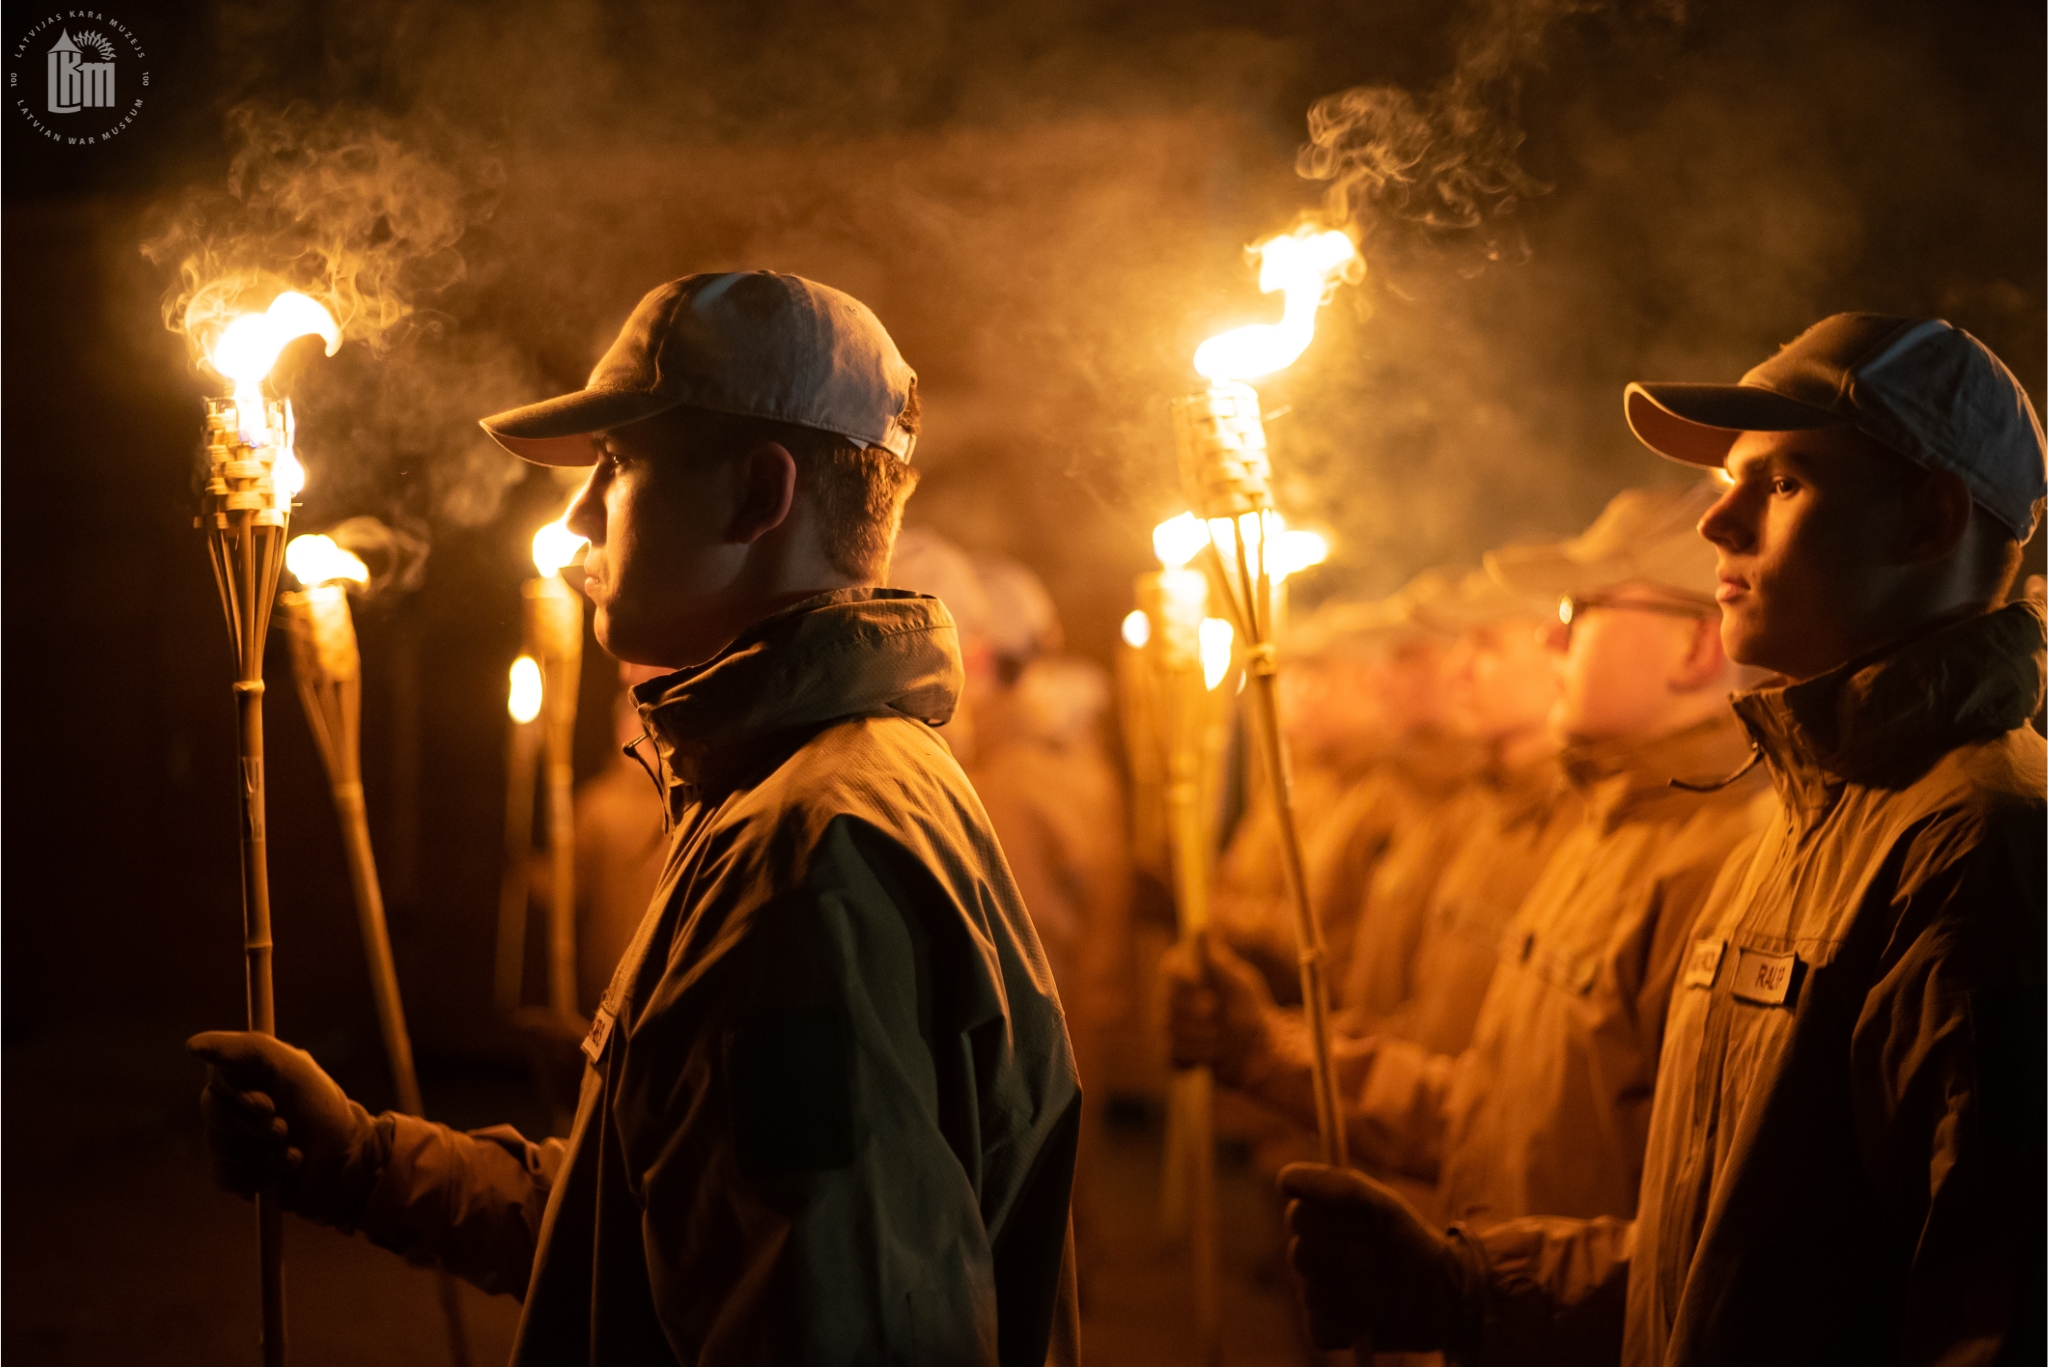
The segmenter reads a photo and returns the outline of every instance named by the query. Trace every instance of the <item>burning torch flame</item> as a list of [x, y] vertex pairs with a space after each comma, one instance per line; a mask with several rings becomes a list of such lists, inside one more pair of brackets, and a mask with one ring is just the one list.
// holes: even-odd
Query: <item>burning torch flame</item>
[[1126, 644], [1134, 649], [1143, 649], [1149, 642], [1151, 635], [1150, 618], [1143, 609], [1135, 609], [1126, 615], [1121, 624], [1121, 637]]
[[1181, 569], [1200, 552], [1209, 539], [1209, 534], [1203, 523], [1190, 512], [1184, 512], [1154, 527], [1153, 546], [1157, 557], [1167, 569]]
[[1319, 231], [1306, 225], [1292, 233], [1271, 238], [1252, 249], [1261, 262], [1259, 283], [1262, 293], [1285, 292], [1285, 304], [1281, 322], [1242, 327], [1210, 338], [1197, 349], [1194, 359], [1195, 369], [1213, 384], [1247, 380], [1274, 372], [1293, 363], [1312, 341], [1316, 313], [1334, 286], [1358, 256], [1348, 235], [1338, 230]]
[[535, 533], [532, 543], [532, 558], [538, 574], [544, 578], [559, 574], [562, 569], [573, 562], [578, 552], [589, 543], [587, 539], [570, 531], [566, 526], [566, 512], [563, 517], [542, 527]]
[[543, 701], [543, 677], [538, 664], [531, 656], [521, 655], [511, 665], [509, 678], [508, 711], [513, 721], [522, 725], [530, 723], [540, 714]]
[[317, 334], [323, 338], [327, 355], [333, 355], [341, 344], [341, 331], [325, 307], [305, 294], [289, 291], [279, 294], [264, 313], [243, 314], [229, 323], [212, 347], [207, 359], [210, 367], [233, 383], [235, 400], [244, 430], [252, 426], [249, 415], [262, 412], [261, 381], [268, 375], [285, 346], [300, 337]]
[[310, 588], [336, 580], [349, 580], [359, 584], [367, 584], [370, 577], [368, 569], [363, 561], [325, 535], [302, 535], [292, 539], [286, 549], [286, 566], [303, 587]]
[[1221, 683], [1228, 672], [1231, 663], [1234, 633], [1231, 624], [1226, 620], [1212, 617], [1203, 619], [1198, 630], [1199, 653], [1206, 689], [1213, 690]]

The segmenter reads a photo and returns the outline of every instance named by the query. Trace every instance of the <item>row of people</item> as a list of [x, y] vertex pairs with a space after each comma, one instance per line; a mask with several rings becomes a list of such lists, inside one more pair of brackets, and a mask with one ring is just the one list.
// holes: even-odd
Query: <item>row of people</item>
[[[1379, 848], [1364, 897], [1323, 903], [1352, 967], [1341, 977], [1334, 1053], [1341, 1114], [1360, 1173], [1304, 1164], [1283, 1171], [1295, 1252], [1319, 1340], [1496, 1362], [1975, 1362], [2039, 1360], [2042, 1324], [2044, 743], [2027, 724], [2042, 702], [2042, 612], [2030, 601], [2003, 606], [2044, 492], [2041, 430], [2021, 387], [1981, 343], [1936, 321], [1839, 314], [1730, 386], [1631, 386], [1630, 424], [1659, 453], [1715, 471], [1714, 481], [1620, 495], [1580, 538], [1489, 555], [1489, 580], [1503, 592], [1563, 605], [1549, 632], [1558, 691], [1549, 713], [1559, 781], [1534, 836], [1507, 837], [1485, 779], [1406, 813], [1420, 831], [1318, 828], [1311, 847]], [[1306, 1126], [1315, 1118], [1308, 1042], [1254, 965], [1218, 937], [1171, 960], [1174, 1053]], [[1422, 898], [1391, 877], [1405, 845], [1430, 849], [1434, 879]], [[1521, 899], [1511, 908], [1470, 894], [1470, 867]], [[1238, 920], [1235, 937], [1255, 961], [1267, 942]], [[1407, 614], [1426, 621], [1429, 586], [1414, 585]], [[1467, 657], [1487, 647], [1468, 625]]]

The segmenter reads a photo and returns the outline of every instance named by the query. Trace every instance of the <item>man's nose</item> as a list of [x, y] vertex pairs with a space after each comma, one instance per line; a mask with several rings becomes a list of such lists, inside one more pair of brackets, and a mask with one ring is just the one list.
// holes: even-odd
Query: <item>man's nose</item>
[[594, 466], [576, 493], [564, 520], [567, 529], [596, 545], [603, 544], [605, 537], [605, 522], [602, 492], [599, 487], [599, 472], [603, 466]]
[[1739, 551], [1747, 545], [1750, 538], [1746, 521], [1741, 515], [1741, 505], [1744, 494], [1743, 486], [1738, 484], [1727, 489], [1702, 517], [1696, 528], [1700, 535], [1718, 548], [1731, 551]]

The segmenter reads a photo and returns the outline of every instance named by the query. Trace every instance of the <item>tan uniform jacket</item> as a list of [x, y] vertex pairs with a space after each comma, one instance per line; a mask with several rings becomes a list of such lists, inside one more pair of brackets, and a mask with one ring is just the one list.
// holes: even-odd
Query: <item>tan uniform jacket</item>
[[1764, 780], [1756, 774], [1706, 794], [1674, 789], [1670, 779], [1722, 778], [1740, 766], [1747, 749], [1733, 715], [1724, 715], [1646, 745], [1591, 744], [1565, 752], [1564, 766], [1584, 805], [1579, 823], [1562, 840], [1499, 941], [1499, 958], [1469, 1048], [1455, 1057], [1431, 1053], [1408, 1041], [1377, 1037], [1347, 1043], [1342, 1066], [1354, 1152], [1368, 1162], [1438, 1180], [1440, 1210], [1481, 1224], [1538, 1212], [1626, 1216], [1634, 1211], [1666, 1005], [1687, 932], [1727, 854], [1754, 829]]
[[2044, 740], [2025, 726], [2042, 694], [2040, 609], [2023, 603], [1936, 630], [1885, 655], [1794, 686], [1740, 695], [1736, 706], [1768, 765], [1782, 810], [1746, 853], [1731, 861], [1689, 941], [1671, 1008], [1637, 1222], [1516, 1221], [1482, 1235], [1494, 1287], [1486, 1358], [1505, 1362], [1616, 1361], [1633, 1366], [2040, 1363], [2043, 1355], [2044, 951]]
[[[1441, 875], [1483, 801], [1474, 785], [1483, 753], [1472, 743], [1429, 734], [1411, 739], [1375, 773], [1390, 790], [1385, 808], [1393, 817], [1376, 858], [1350, 870], [1351, 877], [1326, 879], [1318, 907], [1332, 964], [1340, 967], [1332, 992], [1346, 1029], [1359, 1033], [1386, 1028], [1416, 995], [1415, 957], [1422, 940], [1426, 911]], [[1362, 848], [1371, 823], [1360, 823], [1350, 834], [1353, 846]]]
[[1565, 781], [1556, 755], [1511, 770], [1490, 767], [1473, 784], [1473, 804], [1453, 853], [1443, 867], [1425, 913], [1413, 971], [1414, 995], [1383, 1024], [1384, 1033], [1411, 1040], [1431, 1053], [1454, 1055], [1467, 1048], [1498, 959], [1501, 937], [1560, 842], [1577, 826], [1581, 808], [1577, 791]]
[[513, 1361], [520, 1366], [916, 1362], [1040, 1367], [1067, 1304], [1061, 1266], [1080, 1096], [1059, 1006], [1041, 949], [980, 804], [931, 723], [948, 716], [961, 681], [954, 625], [939, 602], [893, 590], [849, 590], [814, 598], [756, 626], [711, 664], [641, 685], [635, 693], [668, 770], [676, 829], [661, 886], [611, 982], [584, 1050], [591, 1061], [570, 1139], [533, 1144], [507, 1128], [466, 1135], [403, 1116], [380, 1121], [389, 1152], [358, 1226], [387, 1247], [437, 1261], [491, 1291], [526, 1292]]

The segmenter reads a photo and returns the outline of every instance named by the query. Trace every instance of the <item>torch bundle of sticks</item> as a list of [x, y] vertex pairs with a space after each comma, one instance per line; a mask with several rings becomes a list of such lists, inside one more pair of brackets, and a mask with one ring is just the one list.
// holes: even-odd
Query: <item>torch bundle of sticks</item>
[[[199, 523], [205, 533], [236, 659], [241, 850], [248, 1026], [253, 1031], [275, 1035], [271, 922], [268, 879], [263, 730], [263, 654], [284, 558], [291, 497], [297, 491], [289, 405], [263, 397], [255, 382], [244, 382], [233, 399], [208, 398], [205, 421], [209, 471]], [[281, 1205], [275, 1189], [258, 1192], [262, 1349], [266, 1367], [281, 1367], [285, 1354]], [[270, 368], [267, 360], [255, 380]]]
[[[344, 581], [366, 582], [368, 574], [361, 561], [323, 536], [297, 537], [287, 548], [288, 567], [305, 588], [280, 597], [301, 702], [323, 762], [341, 831], [380, 1030], [400, 1108], [413, 1116], [425, 1113], [402, 1003], [370, 835], [360, 762], [361, 665], [357, 639]], [[453, 1367], [468, 1367], [469, 1357], [457, 1283], [450, 1273], [437, 1273], [437, 1289], [449, 1335]]]

